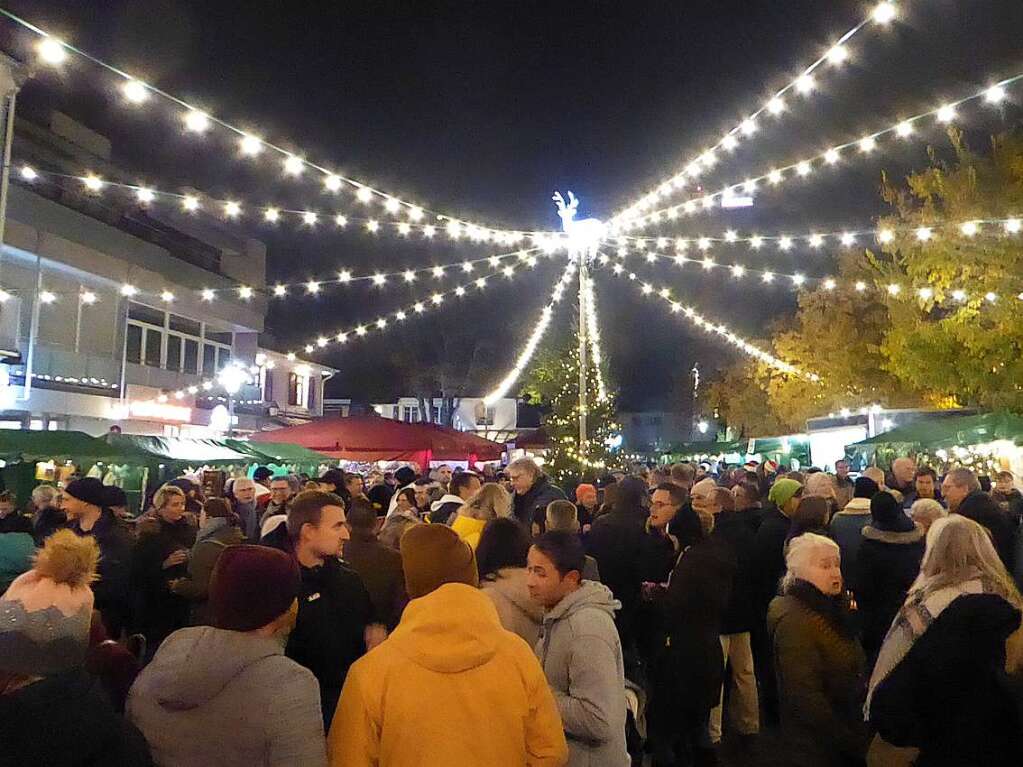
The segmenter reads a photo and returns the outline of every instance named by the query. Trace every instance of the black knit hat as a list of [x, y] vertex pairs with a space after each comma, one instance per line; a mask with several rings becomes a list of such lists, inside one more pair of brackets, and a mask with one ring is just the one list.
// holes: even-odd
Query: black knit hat
[[853, 497], [860, 498], [871, 498], [878, 493], [880, 489], [876, 481], [866, 476], [861, 476], [855, 480], [854, 487], [854, 493]]
[[908, 532], [914, 530], [914, 523], [905, 513], [896, 497], [888, 492], [879, 492], [872, 497], [870, 503], [872, 526], [877, 529], [892, 532]]
[[107, 506], [108, 493], [107, 489], [99, 479], [88, 477], [72, 480], [64, 489], [64, 493], [84, 502], [101, 508]]

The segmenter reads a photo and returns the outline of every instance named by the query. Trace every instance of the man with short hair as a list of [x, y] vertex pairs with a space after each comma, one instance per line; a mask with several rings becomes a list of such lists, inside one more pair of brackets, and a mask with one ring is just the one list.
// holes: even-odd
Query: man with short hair
[[626, 767], [631, 763], [624, 738], [627, 717], [622, 646], [614, 621], [614, 613], [621, 606], [605, 585], [581, 579], [585, 563], [585, 552], [578, 535], [565, 531], [549, 531], [535, 541], [528, 554], [527, 584], [531, 598], [544, 607], [543, 628], [535, 649], [555, 698], [569, 746], [569, 765], [600, 765], [604, 767]]
[[891, 465], [891, 477], [886, 479], [887, 488], [896, 490], [901, 494], [904, 503], [907, 498], [913, 495], [915, 491], [914, 482], [917, 467], [915, 458], [904, 456], [895, 459]]
[[[560, 530], [576, 534], [580, 534], [577, 507], [568, 500], [556, 500], [549, 504], [546, 511], [545, 531]], [[582, 572], [582, 576], [584, 580], [600, 581], [599, 570], [596, 560], [588, 554], [585, 557], [585, 566]]]
[[342, 542], [349, 539], [344, 503], [337, 495], [313, 490], [300, 493], [295, 497], [288, 512], [287, 529], [293, 555], [300, 567], [301, 583], [297, 621], [286, 648], [287, 655], [313, 672], [320, 684], [322, 708], [325, 722], [329, 727], [348, 670], [352, 663], [366, 652], [367, 643], [379, 642], [379, 632], [375, 629], [368, 631], [372, 620], [372, 606], [369, 595], [358, 574], [340, 560]]
[[458, 509], [476, 493], [482, 486], [479, 478], [474, 472], [460, 472], [452, 477], [448, 486], [448, 492], [430, 505], [429, 523], [450, 525], [458, 514]]
[[270, 486], [269, 500], [266, 505], [265, 510], [260, 520], [261, 526], [270, 517], [286, 513], [291, 500], [300, 490], [300, 486], [297, 476], [289, 475], [276, 476], [271, 479]]
[[998, 472], [995, 476], [995, 486], [991, 493], [992, 498], [996, 501], [1009, 516], [1013, 525], [1018, 528], [1023, 517], [1023, 495], [1014, 485], [1014, 476], [1011, 471], [1004, 470]]
[[849, 475], [849, 462], [845, 459], [840, 459], [835, 462], [835, 485], [836, 503], [838, 510], [842, 510], [854, 496], [854, 481]]
[[978, 479], [971, 470], [964, 468], [954, 468], [947, 473], [942, 484], [942, 494], [948, 502], [949, 513], [956, 513], [971, 519], [986, 528], [991, 534], [994, 547], [1006, 568], [1010, 573], [1014, 572], [1015, 556], [1014, 542], [1015, 532], [1009, 516], [990, 495], [982, 490]]
[[534, 531], [534, 523], [538, 532], [541, 523], [545, 519], [547, 505], [552, 501], [566, 498], [561, 489], [550, 483], [548, 478], [532, 458], [522, 457], [510, 463], [507, 470], [514, 491], [513, 514], [528, 531]]
[[450, 492], [449, 485], [451, 481], [453, 474], [452, 468], [446, 464], [442, 464], [431, 471], [431, 477], [433, 480], [441, 485], [445, 492]]
[[502, 627], [490, 598], [478, 588], [477, 564], [471, 547], [445, 525], [415, 525], [401, 539], [400, 548], [410, 601], [397, 628], [380, 646], [352, 665], [328, 737], [331, 767], [375, 767], [379, 765], [449, 765], [463, 767], [561, 767], [569, 754], [555, 703], [537, 658], [522, 639]]
[[364, 478], [359, 474], [346, 472], [344, 476], [344, 489], [348, 501], [358, 498], [366, 499]]
[[239, 526], [247, 541], [257, 543], [260, 537], [259, 520], [260, 514], [257, 508], [255, 480], [244, 477], [235, 478], [232, 485], [232, 494], [234, 498], [233, 509], [239, 518]]
[[242, 544], [226, 548], [219, 557], [211, 579], [209, 597], [213, 625], [180, 629], [164, 640], [151, 663], [137, 677], [128, 696], [125, 715], [144, 735], [157, 765], [222, 765], [226, 767], [322, 767], [327, 763], [319, 691], [313, 674], [284, 656], [283, 645], [295, 622], [300, 579], [296, 564], [287, 554], [264, 547]]
[[920, 499], [930, 499], [937, 500], [940, 504], [943, 500], [940, 492], [935, 470], [929, 467], [921, 467], [916, 470], [914, 481], [915, 494], [914, 501]]
[[31, 535], [33, 531], [31, 520], [17, 512], [15, 498], [12, 493], [5, 491], [0, 493], [0, 533], [26, 533]]
[[691, 489], [695, 481], [695, 468], [690, 463], [677, 463], [672, 466], [670, 472], [670, 477], [671, 483], [683, 488], [687, 492]]

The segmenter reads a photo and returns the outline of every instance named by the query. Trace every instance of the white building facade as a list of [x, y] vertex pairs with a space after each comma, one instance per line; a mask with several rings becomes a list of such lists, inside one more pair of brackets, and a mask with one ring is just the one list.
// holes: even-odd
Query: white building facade
[[[482, 397], [463, 397], [454, 400], [452, 423], [453, 428], [499, 442], [504, 442], [511, 438], [519, 431], [518, 420], [518, 402], [513, 398], [500, 399], [488, 406]], [[435, 397], [427, 405], [431, 408], [431, 412], [423, 414], [420, 399], [413, 397], [400, 397], [395, 402], [373, 404], [374, 411], [381, 416], [410, 423], [426, 422], [441, 423], [444, 399]]]
[[[112, 195], [101, 202], [84, 187], [10, 184], [3, 251], [0, 262], [0, 385], [0, 428], [71, 429], [100, 435], [116, 424], [125, 433], [218, 437], [225, 429], [226, 394], [215, 381], [227, 363], [241, 364], [252, 380], [234, 395], [234, 431], [240, 434], [306, 421], [322, 415], [323, 385], [333, 369], [260, 347], [267, 300], [259, 291], [265, 284], [266, 246], [209, 216], [194, 216], [163, 205], [148, 209]], [[89, 168], [109, 179], [119, 179], [119, 170], [110, 164], [110, 142], [60, 114], [52, 113], [48, 125], [16, 121], [15, 156], [52, 171], [81, 175]], [[248, 300], [239, 295], [242, 286], [254, 289]], [[213, 300], [203, 299], [203, 290], [215, 290]]]

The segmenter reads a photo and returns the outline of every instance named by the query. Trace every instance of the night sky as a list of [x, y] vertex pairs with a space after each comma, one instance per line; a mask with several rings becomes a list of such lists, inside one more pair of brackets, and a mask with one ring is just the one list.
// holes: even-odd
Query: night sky
[[[558, 228], [551, 192], [571, 188], [583, 199], [581, 214], [606, 217], [718, 137], [865, 15], [868, 4], [843, 0], [715, 0], [608, 2], [215, 2], [81, 0], [61, 3], [16, 0], [4, 6], [140, 77], [274, 141], [377, 187], [464, 217], [516, 228]], [[780, 121], [765, 117], [755, 142], [715, 169], [711, 189], [858, 136], [1022, 70], [1023, 3], [1018, 0], [920, 0], [904, 3], [902, 22], [886, 32], [861, 32], [850, 45], [851, 61], [839, 71], [824, 68], [815, 97], [790, 99], [791, 109]], [[115, 160], [158, 189], [191, 185], [210, 194], [330, 212], [356, 206], [350, 194], [342, 207], [323, 193], [319, 181], [282, 182], [278, 160], [240, 161], [226, 134], [213, 131], [202, 141], [182, 134], [177, 114], [160, 101], [132, 111], [121, 103], [108, 75], [85, 65], [28, 83], [18, 104], [30, 113], [59, 107], [114, 140]], [[547, 260], [532, 274], [423, 319], [413, 329], [396, 329], [321, 357], [343, 371], [332, 381], [333, 395], [375, 400], [407, 391], [402, 370], [442, 353], [444, 336], [456, 346], [487, 340], [493, 363], [480, 385], [496, 382], [518, 353], [559, 269]], [[674, 381], [698, 359], [708, 372], [731, 361], [733, 352], [716, 346], [626, 286], [602, 274], [597, 283], [605, 347], [624, 410], [667, 406]], [[758, 196], [756, 209], [689, 218], [664, 234], [721, 233], [726, 227], [770, 233], [865, 226], [884, 209], [877, 193], [882, 167], [899, 177], [926, 162], [925, 143], [917, 140], [898, 151], [845, 162], [844, 169]], [[286, 225], [272, 232], [251, 218], [246, 228], [269, 245], [268, 282], [293, 281], [336, 273], [453, 262], [500, 252], [495, 246], [434, 244]], [[793, 311], [791, 288], [734, 285], [726, 275], [704, 275], [699, 267], [649, 266], [637, 260], [634, 267], [743, 335], [763, 338], [771, 321]], [[284, 349], [427, 296], [433, 286], [373, 288], [328, 288], [316, 299], [295, 297], [274, 306], [267, 325]], [[746, 265], [826, 275], [833, 260], [826, 254], [757, 255], [736, 251]], [[1020, 116], [1013, 104], [1004, 113], [975, 106], [962, 110], [975, 146]], [[2, 21], [4, 48], [21, 56], [34, 38]], [[570, 311], [561, 311], [556, 332], [571, 333]]]

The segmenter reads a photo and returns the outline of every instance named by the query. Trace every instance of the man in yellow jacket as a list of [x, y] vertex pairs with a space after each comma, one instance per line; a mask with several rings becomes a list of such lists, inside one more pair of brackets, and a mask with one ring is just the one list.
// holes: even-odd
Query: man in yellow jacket
[[426, 765], [469, 767], [559, 767], [567, 762], [568, 751], [560, 717], [544, 673], [531, 649], [521, 638], [502, 628], [492, 602], [480, 590], [473, 550], [445, 525], [420, 525], [408, 529], [400, 545], [410, 602], [393, 634], [350, 668], [328, 736], [330, 767], [396, 767]]

